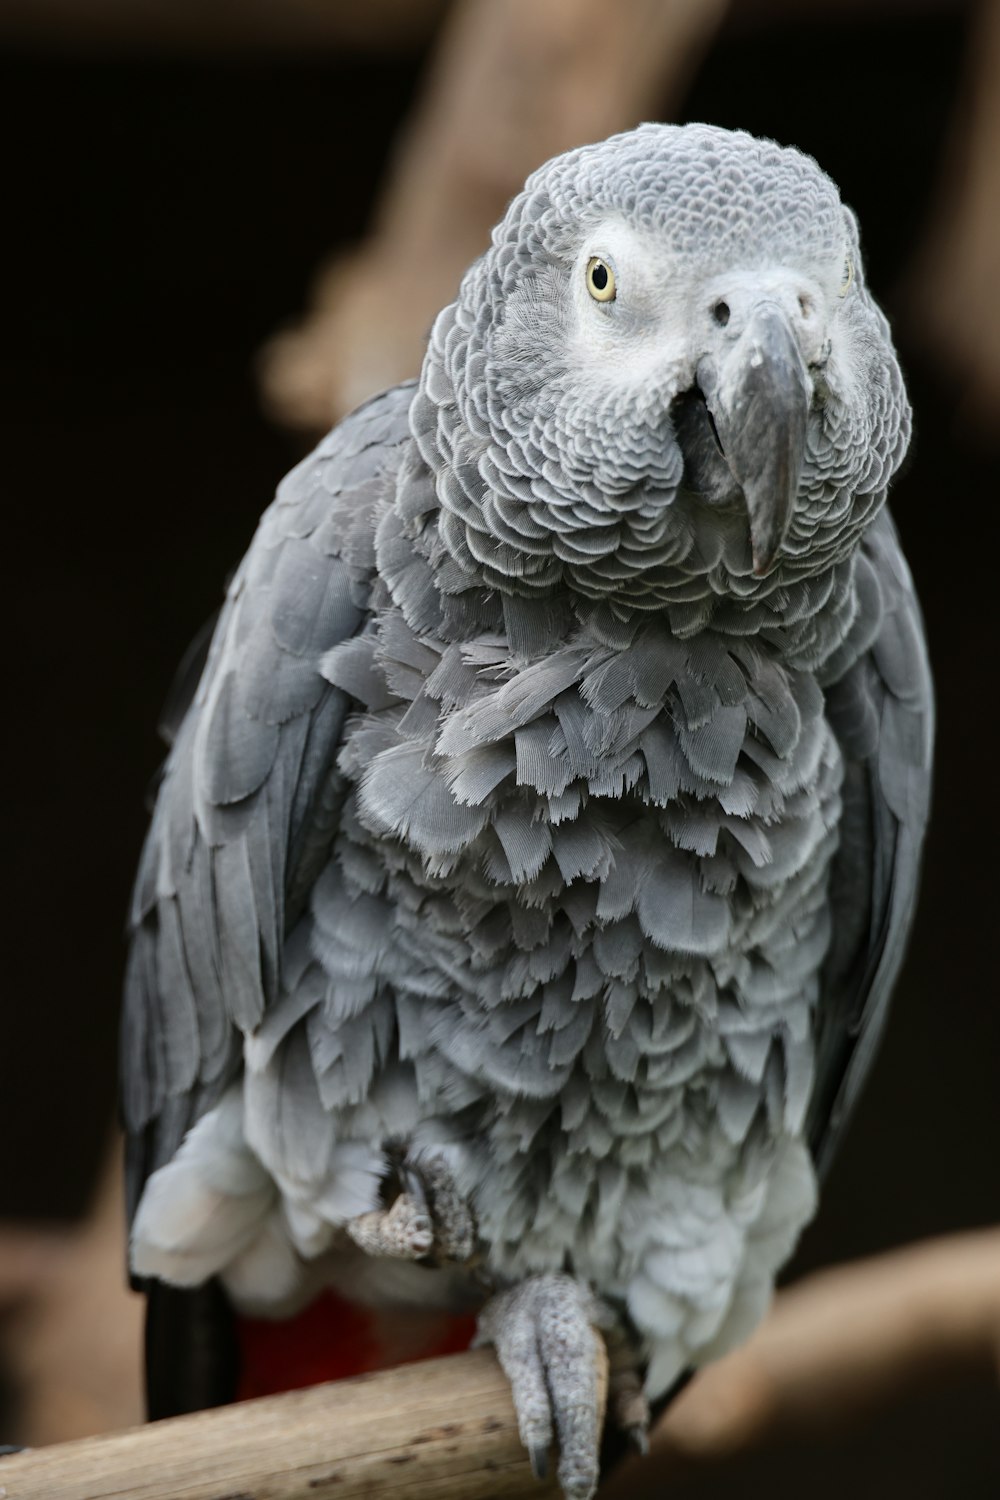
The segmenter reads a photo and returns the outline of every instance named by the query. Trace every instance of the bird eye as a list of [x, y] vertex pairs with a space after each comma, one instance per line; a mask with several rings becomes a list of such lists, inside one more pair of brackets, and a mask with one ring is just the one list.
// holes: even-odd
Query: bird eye
[[854, 277], [854, 269], [852, 257], [847, 256], [844, 263], [841, 282], [839, 289], [839, 296], [844, 297], [852, 284]]
[[610, 302], [616, 298], [616, 279], [613, 271], [606, 261], [598, 257], [592, 257], [588, 262], [586, 270], [586, 284], [590, 295], [599, 302]]

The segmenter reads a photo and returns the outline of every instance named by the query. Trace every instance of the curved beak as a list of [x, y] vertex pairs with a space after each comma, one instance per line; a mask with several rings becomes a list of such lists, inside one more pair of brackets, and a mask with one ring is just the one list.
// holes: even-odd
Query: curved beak
[[787, 533], [799, 487], [812, 392], [811, 383], [800, 348], [787, 314], [776, 301], [761, 301], [751, 308], [742, 331], [720, 363], [706, 359], [699, 365], [698, 379], [710, 411], [727, 464], [743, 493], [748, 510], [754, 574], [764, 575], [772, 568]]

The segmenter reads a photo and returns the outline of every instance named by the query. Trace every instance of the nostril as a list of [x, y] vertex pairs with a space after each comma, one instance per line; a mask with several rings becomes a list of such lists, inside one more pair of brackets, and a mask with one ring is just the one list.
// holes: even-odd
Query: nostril
[[729, 305], [723, 300], [721, 300], [712, 307], [713, 315], [717, 323], [724, 326], [730, 321], [730, 310]]
[[798, 303], [800, 311], [803, 317], [807, 319], [812, 315], [813, 307], [812, 300], [807, 296], [803, 294], [798, 296]]

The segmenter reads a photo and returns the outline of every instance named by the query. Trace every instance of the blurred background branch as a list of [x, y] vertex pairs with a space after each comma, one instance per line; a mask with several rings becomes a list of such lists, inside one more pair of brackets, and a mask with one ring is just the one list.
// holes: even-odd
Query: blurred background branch
[[842, 1437], [855, 1423], [876, 1420], [878, 1412], [915, 1387], [938, 1389], [961, 1374], [990, 1372], [1000, 1381], [1000, 1228], [926, 1241], [882, 1256], [815, 1273], [779, 1293], [767, 1319], [748, 1344], [703, 1371], [684, 1390], [653, 1432], [650, 1466], [630, 1458], [602, 1491], [611, 1500], [653, 1495], [674, 1470], [719, 1463], [750, 1451], [835, 1432]]
[[61, 50], [105, 53], [110, 50], [132, 52], [139, 48], [203, 55], [207, 52], [227, 56], [277, 49], [289, 53], [319, 49], [407, 50], [424, 37], [447, 7], [447, 0], [269, 0], [242, 0], [235, 9], [230, 0], [5, 0], [0, 9], [0, 37], [43, 44]]
[[454, 298], [462, 272], [486, 246], [490, 230], [528, 174], [543, 161], [573, 145], [624, 130], [658, 109], [669, 117], [727, 7], [728, 0], [617, 0], [611, 25], [606, 0], [473, 0], [450, 10], [418, 100], [382, 184], [369, 234], [359, 246], [333, 260], [320, 274], [308, 314], [298, 327], [275, 338], [261, 356], [261, 381], [267, 408], [280, 421], [309, 430], [325, 429], [368, 396], [418, 372], [428, 328], [438, 310]]
[[[463, 269], [485, 248], [491, 227], [533, 166], [570, 146], [628, 128], [649, 115], [673, 118], [708, 47], [731, 9], [747, 17], [784, 8], [774, 0], [616, 0], [614, 26], [608, 26], [606, 0], [460, 0], [449, 9], [419, 98], [381, 185], [369, 233], [355, 249], [337, 253], [317, 275], [305, 318], [267, 343], [258, 365], [265, 408], [276, 421], [320, 433], [369, 396], [418, 372], [428, 328], [437, 310], [453, 298]], [[982, 419], [1000, 410], [1000, 304], [991, 287], [1000, 255], [1000, 7], [992, 0], [981, 10], [970, 49], [968, 85], [952, 135], [953, 172], [946, 173], [941, 206], [917, 271], [911, 306], [931, 309], [919, 335], [941, 351], [970, 389], [970, 411]], [[898, 0], [881, 0], [883, 10], [900, 11]], [[835, 8], [840, 19], [851, 6], [846, 0]]]
[[967, 57], [965, 82], [949, 137], [928, 234], [917, 253], [904, 290], [902, 313], [930, 356], [940, 358], [961, 385], [965, 419], [981, 430], [995, 430], [1000, 413], [1000, 296], [997, 289], [1000, 266], [1000, 2], [990, 0], [976, 14]]
[[[141, 1369], [143, 1300], [128, 1290], [125, 1276], [124, 1211], [120, 1140], [116, 1137], [108, 1154], [91, 1209], [79, 1225], [64, 1227], [5, 1227], [0, 1234], [0, 1311], [4, 1316], [4, 1358], [18, 1396], [12, 1415], [17, 1442], [34, 1447], [131, 1426], [144, 1419]], [[1, 1438], [11, 1442], [10, 1431]]]

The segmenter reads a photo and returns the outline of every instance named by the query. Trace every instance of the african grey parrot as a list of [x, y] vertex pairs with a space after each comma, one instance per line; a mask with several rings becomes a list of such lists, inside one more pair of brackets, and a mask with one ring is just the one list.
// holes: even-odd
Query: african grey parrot
[[421, 376], [359, 408], [283, 481], [234, 580], [163, 776], [135, 892], [124, 1023], [124, 1109], [130, 1139], [131, 1267], [150, 1293], [150, 1382], [157, 1414], [232, 1395], [240, 1347], [220, 1316], [294, 1317], [325, 1288], [339, 1297], [327, 1341], [350, 1343], [360, 1307], [390, 1326], [409, 1304], [472, 1313], [510, 1376], [522, 1436], [540, 1469], [555, 1430], [566, 1495], [592, 1495], [598, 1468], [593, 1325], [615, 1325], [654, 1397], [749, 1334], [816, 1200], [816, 1185], [873, 1054], [912, 916], [931, 769], [932, 699], [918, 606], [884, 499], [907, 446], [911, 417], [885, 320], [865, 288], [854, 218], [810, 157], [712, 126], [647, 126], [551, 160], [531, 177], [434, 326]]

